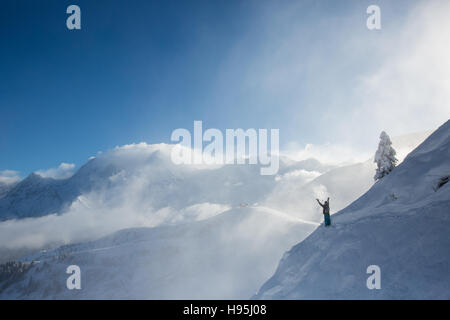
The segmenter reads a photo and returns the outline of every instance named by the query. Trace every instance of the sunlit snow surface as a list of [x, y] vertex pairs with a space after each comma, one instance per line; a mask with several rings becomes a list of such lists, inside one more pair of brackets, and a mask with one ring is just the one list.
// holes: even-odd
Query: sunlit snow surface
[[[282, 259], [276, 272], [261, 288], [255, 298], [262, 299], [418, 299], [450, 299], [450, 183], [436, 189], [440, 177], [450, 176], [450, 121], [446, 122], [422, 144], [411, 153], [394, 171], [377, 183], [365, 194], [346, 208], [332, 217], [333, 226], [327, 229], [320, 227], [306, 239], [292, 248]], [[369, 276], [366, 272], [368, 265], [378, 265], [381, 269], [381, 290], [369, 290], [366, 286], [366, 281]]]

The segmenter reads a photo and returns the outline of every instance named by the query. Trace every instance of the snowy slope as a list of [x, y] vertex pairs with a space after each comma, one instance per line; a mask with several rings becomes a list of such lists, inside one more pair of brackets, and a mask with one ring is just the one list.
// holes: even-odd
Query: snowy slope
[[[246, 298], [255, 293], [259, 286], [275, 269], [277, 262], [285, 250], [305, 237], [316, 228], [316, 224], [302, 221], [271, 209], [255, 207], [233, 209], [214, 217], [201, 221], [165, 227], [126, 229], [96, 241], [62, 247], [56, 250], [40, 253], [25, 258], [21, 261], [29, 266], [32, 261], [36, 261], [26, 273], [12, 279], [0, 274], [0, 299], [42, 299], [116, 298], [171, 299], [187, 298], [194, 299], [211, 299]], [[66, 290], [67, 275], [64, 269], [73, 264], [80, 266], [82, 273], [82, 290]]]
[[[439, 180], [450, 175], [450, 122], [449, 120], [418, 147], [392, 172], [374, 185], [370, 190], [342, 211], [332, 216], [333, 227], [329, 228], [320, 227], [302, 242], [298, 244], [285, 254], [275, 273], [260, 289], [255, 299], [313, 299], [317, 298], [336, 299], [450, 299], [450, 209], [450, 182], [437, 188]], [[381, 290], [369, 290], [366, 286], [367, 277], [366, 270], [369, 265], [378, 265], [381, 269]]]

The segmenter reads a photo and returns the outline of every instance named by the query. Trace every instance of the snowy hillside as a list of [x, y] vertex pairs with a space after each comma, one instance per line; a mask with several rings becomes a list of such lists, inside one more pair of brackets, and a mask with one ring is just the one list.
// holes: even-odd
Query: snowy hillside
[[[346, 208], [332, 216], [332, 228], [320, 227], [302, 242], [298, 244], [285, 254], [275, 273], [261, 288], [255, 298], [260, 299], [409, 299], [450, 299], [450, 236], [450, 183], [446, 183], [450, 174], [450, 121], [447, 121], [408, 156], [396, 169], [376, 183], [370, 190]], [[381, 270], [381, 290], [369, 290], [366, 286], [366, 281], [369, 276], [366, 272], [369, 265], [378, 265]]]
[[[13, 268], [16, 272], [14, 278], [0, 273], [0, 299], [106, 298], [178, 299], [183, 298], [198, 299], [247, 298], [256, 292], [261, 283], [273, 273], [277, 263], [285, 249], [300, 241], [317, 227], [314, 223], [304, 222], [270, 209], [248, 207], [233, 209], [206, 220], [166, 227], [125, 229], [97, 241], [67, 246], [54, 250], [33, 255], [21, 260], [26, 272], [21, 274], [20, 267]], [[82, 273], [82, 290], [69, 291], [66, 287], [66, 267], [73, 264], [80, 266]]]

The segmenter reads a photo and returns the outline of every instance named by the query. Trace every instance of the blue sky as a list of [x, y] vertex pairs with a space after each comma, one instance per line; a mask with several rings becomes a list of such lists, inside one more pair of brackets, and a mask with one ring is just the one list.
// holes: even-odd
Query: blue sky
[[[396, 133], [427, 129], [446, 120], [437, 117], [423, 123], [415, 117], [405, 125], [397, 126], [381, 117], [366, 120], [358, 112], [358, 106], [364, 104], [365, 96], [356, 90], [363, 80], [373, 86], [374, 81], [366, 78], [389, 66], [391, 59], [402, 61], [401, 53], [392, 51], [399, 37], [406, 38], [409, 12], [420, 2], [414, 1], [229, 1], [117, 1], [7, 0], [2, 2], [0, 13], [0, 170], [17, 170], [23, 176], [40, 169], [56, 167], [62, 162], [82, 164], [92, 155], [119, 145], [143, 141], [150, 143], [169, 142], [171, 132], [177, 128], [191, 129], [194, 120], [202, 120], [206, 128], [279, 128], [281, 146], [302, 146], [307, 143], [322, 144], [344, 142], [358, 149], [372, 146], [381, 130], [390, 130]], [[369, 31], [366, 27], [366, 7], [371, 4], [379, 4], [382, 10], [382, 31]], [[82, 30], [71, 31], [66, 28], [66, 7], [71, 4], [80, 5], [82, 15]], [[369, 94], [376, 89], [363, 87]], [[382, 102], [378, 100], [373, 105], [375, 109]]]

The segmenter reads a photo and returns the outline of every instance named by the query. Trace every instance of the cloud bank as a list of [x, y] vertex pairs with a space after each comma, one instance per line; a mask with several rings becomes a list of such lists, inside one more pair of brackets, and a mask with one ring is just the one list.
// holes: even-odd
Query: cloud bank
[[75, 164], [62, 162], [59, 166], [55, 168], [51, 168], [46, 170], [42, 170], [36, 171], [36, 173], [43, 177], [47, 178], [62, 179], [68, 178], [74, 174], [75, 170]]
[[11, 170], [2, 170], [4, 171], [0, 171], [0, 184], [4, 184], [8, 185], [20, 181], [20, 178], [17, 171]]

